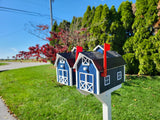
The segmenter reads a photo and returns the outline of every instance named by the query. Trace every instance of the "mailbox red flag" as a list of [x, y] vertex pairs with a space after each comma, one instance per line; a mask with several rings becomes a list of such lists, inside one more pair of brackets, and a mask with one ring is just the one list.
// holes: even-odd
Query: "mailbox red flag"
[[76, 59], [74, 60], [77, 60], [79, 52], [83, 52], [83, 47], [77, 46], [76, 49]]
[[106, 77], [107, 75], [107, 51], [111, 50], [110, 49], [110, 44], [105, 43], [104, 46], [104, 50], [103, 63], [103, 69], [104, 69], [103, 73], [101, 73], [102, 78], [103, 77]]

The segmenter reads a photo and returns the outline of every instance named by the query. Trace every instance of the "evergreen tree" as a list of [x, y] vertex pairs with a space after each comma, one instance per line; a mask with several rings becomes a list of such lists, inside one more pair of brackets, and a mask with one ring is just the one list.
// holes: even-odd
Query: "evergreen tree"
[[123, 55], [124, 54], [123, 50], [123, 46], [126, 40], [126, 35], [125, 30], [120, 21], [114, 21], [116, 22], [112, 22], [110, 29], [110, 34], [108, 38], [107, 42], [111, 44], [112, 51], [113, 50], [114, 50], [118, 52], [118, 53]]
[[56, 32], [60, 31], [58, 30], [58, 26], [57, 21], [55, 21], [52, 27], [51, 31]]
[[[55, 21], [52, 27], [51, 31], [54, 32], [59, 32], [59, 30], [57, 22]], [[56, 42], [56, 40], [54, 41], [50, 41], [50, 45], [54, 46]], [[51, 36], [52, 38], [52, 35]]]
[[103, 7], [102, 13], [100, 21], [101, 24], [100, 25], [102, 31], [106, 33], [110, 32], [109, 31], [109, 26], [110, 28], [109, 24], [110, 18], [109, 9], [107, 5], [105, 4]]
[[135, 57], [134, 53], [128, 53], [124, 55], [123, 56], [123, 57], [126, 62], [126, 64], [125, 69], [126, 73], [133, 74], [137, 74], [139, 71], [139, 62]]
[[59, 28], [69, 31], [70, 26], [70, 22], [69, 22], [65, 20], [64, 20], [59, 24]]
[[104, 44], [105, 43], [107, 39], [110, 26], [109, 24], [110, 18], [109, 9], [107, 5], [105, 4], [103, 7], [102, 13], [100, 21], [100, 28], [102, 32], [100, 36], [99, 43], [100, 44]]
[[99, 26], [100, 26], [101, 22], [100, 21], [103, 8], [103, 7], [104, 6], [100, 5], [96, 7], [95, 13], [91, 26], [91, 33], [95, 34], [93, 35], [96, 36], [98, 35], [99, 37], [101, 33], [101, 30]]
[[82, 27], [84, 27], [85, 28], [89, 26], [89, 22], [88, 24], [89, 20], [89, 19], [91, 15], [91, 7], [89, 5], [87, 8], [87, 11], [84, 13], [82, 21]]
[[88, 20], [88, 24], [89, 30], [92, 23], [95, 13], [95, 7], [93, 5], [90, 16]]
[[110, 18], [111, 18], [109, 22], [109, 24], [112, 24], [112, 22], [119, 20], [119, 17], [117, 12], [115, 8], [115, 6], [112, 6], [110, 9]]
[[[127, 40], [124, 46], [125, 53], [126, 52], [130, 52], [134, 53], [136, 58], [139, 62], [139, 74], [157, 74], [158, 68], [157, 60], [159, 60], [158, 53], [158, 48], [157, 48], [154, 46], [156, 42], [157, 38], [157, 36], [154, 36], [152, 35], [153, 31], [152, 27], [157, 20], [157, 8], [158, 0], [137, 0], [136, 3], [136, 10], [134, 22], [132, 26], [133, 32], [134, 32], [134, 36]], [[129, 49], [128, 47], [129, 45]], [[154, 58], [155, 56], [155, 60]]]
[[70, 26], [70, 31], [80, 30], [79, 29], [81, 28], [82, 24], [82, 17], [76, 17], [74, 15], [71, 23]]
[[101, 33], [101, 27], [100, 26], [101, 22], [100, 21], [103, 8], [103, 7], [104, 6], [100, 5], [96, 7], [94, 16], [91, 26], [90, 31], [93, 35], [92, 34], [92, 39], [89, 43], [89, 47], [91, 51], [96, 45], [98, 45], [99, 41], [99, 39], [101, 35], [102, 31]]
[[123, 26], [126, 31], [127, 36], [129, 37], [133, 35], [132, 29], [132, 25], [134, 21], [134, 15], [132, 9], [132, 3], [128, 1], [125, 1], [124, 3], [123, 1], [118, 9], [118, 14], [120, 15], [121, 21], [123, 25]]

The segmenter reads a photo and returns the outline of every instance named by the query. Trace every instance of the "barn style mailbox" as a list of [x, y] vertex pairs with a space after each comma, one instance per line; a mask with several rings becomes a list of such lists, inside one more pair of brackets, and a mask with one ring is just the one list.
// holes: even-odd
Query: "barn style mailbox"
[[[116, 90], [120, 88], [121, 88], [121, 84], [125, 81], [125, 62], [121, 55], [114, 51], [110, 51], [110, 45], [108, 44], [104, 44], [104, 46], [102, 46], [98, 45], [93, 51], [89, 52], [82, 52], [82, 48], [77, 46], [76, 53], [72, 52], [73, 53], [61, 53], [57, 54], [56, 67], [57, 65], [57, 81], [64, 84], [69, 85], [76, 83], [76, 87], [81, 93], [86, 95], [89, 94], [93, 94], [102, 102], [103, 106], [103, 119], [106, 120], [111, 120], [111, 93]], [[63, 67], [61, 63], [65, 64], [64, 65]], [[65, 82], [68, 81], [68, 83]], [[62, 60], [63, 62], [60, 61]]]
[[121, 84], [125, 81], [125, 62], [121, 55], [114, 51], [110, 51], [110, 45], [108, 44], [104, 44], [104, 46], [102, 46], [98, 45], [93, 51], [94, 52], [83, 52], [79, 53], [78, 57], [73, 67], [75, 70], [76, 68], [76, 86], [79, 91], [83, 94], [87, 94], [91, 93], [95, 95], [100, 102], [101, 100], [103, 107], [103, 120], [110, 120], [112, 119], [111, 114], [111, 93], [116, 90], [120, 88], [121, 88]]
[[83, 51], [83, 48], [81, 47], [76, 47], [78, 48], [78, 52], [75, 47], [74, 47], [71, 52], [65, 53], [57, 53], [56, 58], [56, 60], [54, 66], [56, 66], [57, 78], [57, 82], [58, 82], [62, 84], [71, 86], [76, 84], [75, 70], [73, 70], [73, 66], [75, 62], [76, 57], [78, 57], [78, 53]]
[[79, 53], [78, 57], [73, 67], [75, 70], [76, 68], [76, 85], [77, 89], [79, 89], [85, 92], [92, 93], [98, 95], [121, 84], [125, 79], [125, 62], [122, 57], [121, 55], [114, 51], [109, 51], [109, 46], [106, 45], [106, 47], [104, 47], [104, 54], [98, 51], [90, 52], [83, 52]]

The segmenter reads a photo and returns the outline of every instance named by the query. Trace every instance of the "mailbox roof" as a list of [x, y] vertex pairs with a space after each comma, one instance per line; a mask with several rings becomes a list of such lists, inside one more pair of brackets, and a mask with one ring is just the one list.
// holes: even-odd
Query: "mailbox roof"
[[62, 57], [66, 59], [70, 67], [74, 67], [73, 66], [75, 62], [75, 53], [73, 52], [69, 52], [67, 53], [57, 53], [57, 56], [55, 64], [56, 65], [58, 61], [59, 57]]
[[[126, 64], [124, 60], [121, 55], [114, 51], [107, 51], [107, 57], [106, 55], [107, 59], [107, 69], [110, 69], [116, 67], [121, 66]], [[103, 72], [103, 54], [102, 54], [98, 52], [82, 52], [79, 54], [81, 54], [88, 57], [88, 58], [92, 60], [97, 68], [100, 72]], [[78, 62], [77, 60], [76, 62]]]

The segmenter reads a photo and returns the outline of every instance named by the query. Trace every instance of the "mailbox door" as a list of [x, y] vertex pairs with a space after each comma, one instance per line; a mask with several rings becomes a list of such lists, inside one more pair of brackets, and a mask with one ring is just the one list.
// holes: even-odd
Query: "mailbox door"
[[94, 93], [94, 83], [93, 85], [94, 81], [94, 75], [92, 74], [84, 73], [80, 72], [79, 75], [80, 79], [79, 77], [80, 82], [79, 83], [80, 89], [91, 93]]
[[59, 70], [58, 74], [59, 72], [59, 82], [63, 84], [68, 85], [68, 70], [60, 69]]

